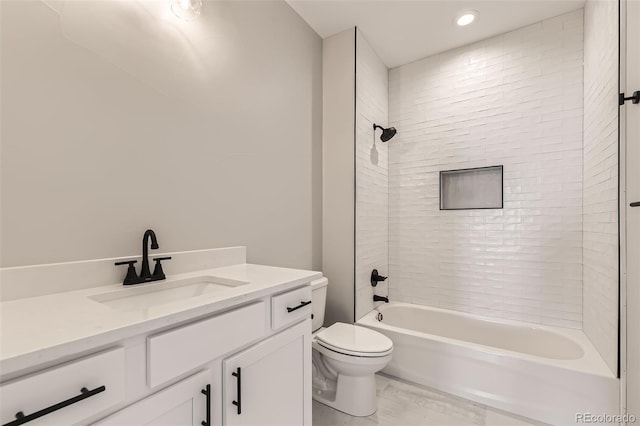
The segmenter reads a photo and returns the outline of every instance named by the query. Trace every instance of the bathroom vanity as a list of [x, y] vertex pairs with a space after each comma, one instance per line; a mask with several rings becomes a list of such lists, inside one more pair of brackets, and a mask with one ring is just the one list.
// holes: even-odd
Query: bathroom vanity
[[[128, 425], [149, 424], [214, 425], [311, 425], [311, 281], [323, 275], [315, 272], [246, 264], [244, 247], [173, 254], [175, 262], [169, 269], [166, 281], [127, 287], [117, 284], [79, 288], [86, 284], [75, 282], [72, 290], [2, 301], [0, 308], [2, 327], [0, 369], [0, 424], [65, 424]], [[110, 271], [107, 267], [114, 259], [101, 261], [39, 266], [30, 271], [8, 268], [2, 270], [3, 292], [21, 292], [4, 286], [48, 276], [55, 281], [67, 269], [70, 277], [82, 277], [81, 268]], [[207, 258], [218, 255], [217, 261]]]

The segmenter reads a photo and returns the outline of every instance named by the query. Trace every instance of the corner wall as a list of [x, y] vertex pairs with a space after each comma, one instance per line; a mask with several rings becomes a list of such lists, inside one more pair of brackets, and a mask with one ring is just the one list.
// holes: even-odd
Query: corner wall
[[585, 48], [584, 83], [584, 190], [583, 194], [584, 230], [583, 257], [584, 261], [583, 284], [583, 329], [605, 360], [613, 372], [617, 372], [618, 344], [618, 120], [619, 107], [617, 103], [618, 83], [618, 1], [587, 0], [584, 11], [584, 44]]
[[374, 308], [373, 294], [388, 296], [388, 281], [380, 283], [374, 289], [371, 285], [370, 278], [373, 269], [377, 269], [381, 275], [388, 276], [388, 156], [389, 144], [395, 143], [396, 138], [386, 143], [380, 141], [381, 130], [373, 130], [374, 123], [386, 128], [388, 124], [388, 70], [367, 41], [361, 31], [357, 29], [356, 67], [356, 255], [356, 321]]

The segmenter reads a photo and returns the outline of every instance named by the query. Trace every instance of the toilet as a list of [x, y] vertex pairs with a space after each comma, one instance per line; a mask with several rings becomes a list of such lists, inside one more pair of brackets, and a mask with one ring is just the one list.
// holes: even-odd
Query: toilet
[[384, 368], [391, 360], [393, 348], [392, 340], [380, 333], [357, 325], [338, 322], [326, 328], [322, 327], [324, 317], [328, 279], [322, 278], [311, 283], [312, 288], [313, 336], [312, 343], [313, 399], [319, 402], [353, 416], [367, 416], [376, 412], [377, 407], [375, 373]]

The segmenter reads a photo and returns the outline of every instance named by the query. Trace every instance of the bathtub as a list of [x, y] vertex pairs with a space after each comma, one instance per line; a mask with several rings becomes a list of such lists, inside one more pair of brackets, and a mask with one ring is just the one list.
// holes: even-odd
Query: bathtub
[[[393, 359], [382, 372], [500, 409], [554, 425], [576, 424], [576, 413], [607, 414], [619, 414], [619, 382], [582, 331], [506, 320], [498, 320], [460, 312], [403, 303], [392, 302], [381, 306], [358, 320], [357, 324], [376, 330], [391, 338], [394, 344]], [[382, 321], [378, 320], [378, 313], [382, 314]]]

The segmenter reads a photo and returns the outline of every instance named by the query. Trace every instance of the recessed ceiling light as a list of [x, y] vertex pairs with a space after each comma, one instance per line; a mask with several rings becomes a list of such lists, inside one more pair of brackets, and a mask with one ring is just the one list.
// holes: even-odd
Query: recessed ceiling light
[[174, 15], [183, 20], [188, 21], [192, 20], [196, 18], [200, 15], [201, 11], [203, 5], [202, 0], [171, 0], [171, 9]]
[[459, 14], [456, 20], [456, 24], [459, 26], [465, 26], [471, 24], [476, 18], [478, 14], [478, 12], [474, 10], [466, 10], [468, 11], [464, 11]]

